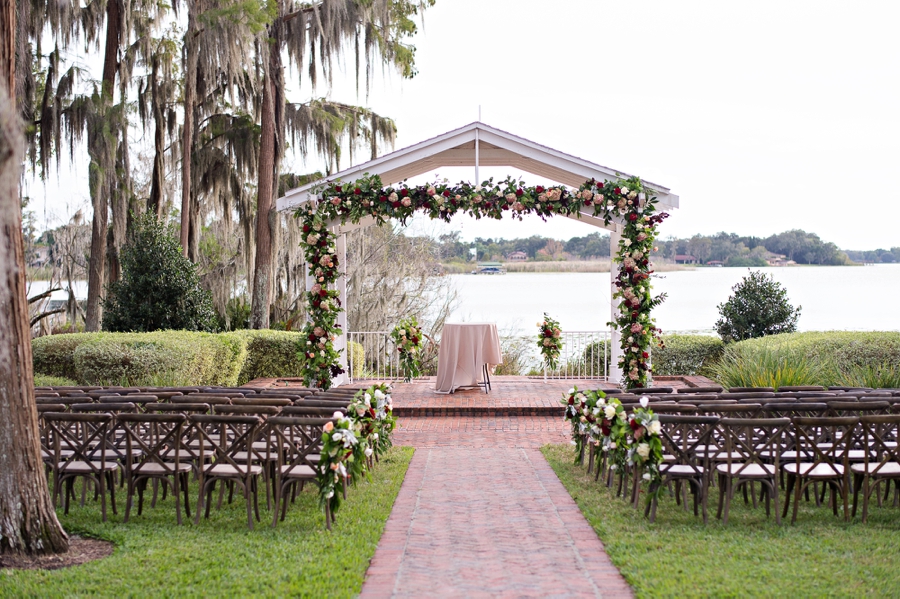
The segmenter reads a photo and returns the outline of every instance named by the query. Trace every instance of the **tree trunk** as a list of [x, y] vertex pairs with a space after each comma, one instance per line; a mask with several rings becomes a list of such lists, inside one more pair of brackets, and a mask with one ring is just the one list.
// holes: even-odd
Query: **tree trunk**
[[256, 253], [255, 270], [252, 293], [251, 319], [250, 326], [254, 329], [264, 329], [269, 327], [269, 305], [271, 301], [273, 250], [270, 212], [273, 208], [277, 135], [275, 131], [276, 110], [275, 95], [275, 78], [280, 67], [279, 45], [275, 42], [270, 45], [267, 71], [263, 86], [263, 94], [258, 175], [259, 179], [258, 192], [256, 235]]
[[184, 122], [182, 136], [182, 190], [180, 239], [184, 256], [188, 256], [191, 215], [191, 163], [193, 132], [193, 122], [196, 87], [198, 52], [196, 34], [196, 14], [199, 9], [197, 5], [200, 0], [188, 0], [188, 26], [185, 34], [186, 56], [184, 102]]
[[154, 124], [154, 159], [150, 195], [147, 202], [147, 211], [159, 218], [164, 206], [165, 165], [164, 161], [165, 143], [165, 119], [163, 101], [160, 97], [160, 92], [158, 78], [159, 58], [155, 55], [152, 62], [152, 67], [150, 79], [151, 91], [151, 100]]
[[15, 108], [14, 96], [6, 94], [16, 74], [7, 70], [7, 41], [14, 38], [14, 11], [7, 11], [12, 2], [5, 2], [0, 10], [0, 58], [3, 70], [0, 85], [0, 449], [0, 552], [35, 553], [63, 552], [68, 550], [68, 538], [58, 522], [50, 497], [41, 456], [37, 415], [33, 384], [31, 341], [25, 285], [25, 263], [18, 186], [24, 142], [19, 112]]
[[[107, 247], [109, 196], [113, 192], [114, 164], [109, 164], [109, 156], [115, 157], [115, 152], [107, 147], [111, 140], [102, 139], [103, 133], [96, 131], [88, 131], [88, 150], [91, 155], [91, 177], [95, 178], [91, 188], [93, 212], [91, 246], [89, 264], [87, 307], [85, 321], [85, 331], [99, 331], [101, 323], [101, 295], [105, 274]], [[107, 4], [106, 24], [107, 28], [101, 97], [103, 105], [102, 118], [108, 119], [110, 115], [106, 108], [111, 105], [115, 83], [120, 35], [119, 0], [109, 0]]]

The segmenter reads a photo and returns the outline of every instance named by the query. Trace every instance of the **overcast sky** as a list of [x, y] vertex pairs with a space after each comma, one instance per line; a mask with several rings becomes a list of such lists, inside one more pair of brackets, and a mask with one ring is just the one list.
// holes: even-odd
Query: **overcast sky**
[[[666, 186], [681, 197], [681, 206], [662, 227], [662, 237], [726, 231], [762, 237], [796, 227], [813, 232], [847, 250], [900, 246], [895, 224], [900, 218], [900, 192], [894, 182], [900, 157], [900, 2], [777, 1], [733, 2], [558, 0], [437, 0], [416, 39], [418, 76], [404, 82], [396, 75], [377, 80], [369, 97], [354, 98], [352, 85], [338, 84], [330, 94], [333, 99], [363, 104], [397, 121], [397, 150], [477, 120], [480, 104], [483, 122], [547, 146]], [[489, 223], [463, 219], [453, 225], [466, 237], [515, 237], [540, 234], [564, 239], [592, 232], [588, 226], [562, 219], [521, 223], [509, 220]], [[438, 170], [453, 181], [474, 179], [474, 169]], [[512, 169], [481, 169], [489, 175], [520, 174]], [[314, 164], [285, 164], [286, 170], [303, 171]], [[309, 90], [297, 89], [294, 99], [309, 98]]]

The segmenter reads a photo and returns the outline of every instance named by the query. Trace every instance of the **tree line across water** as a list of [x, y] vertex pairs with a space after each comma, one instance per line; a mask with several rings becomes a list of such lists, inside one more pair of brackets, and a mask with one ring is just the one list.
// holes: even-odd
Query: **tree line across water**
[[[703, 264], [720, 264], [726, 266], [748, 267], [782, 264], [843, 265], [857, 263], [887, 263], [900, 262], [900, 247], [867, 251], [841, 250], [836, 244], [822, 240], [818, 235], [800, 230], [790, 230], [767, 237], [743, 236], [733, 233], [721, 232], [714, 235], [697, 235], [687, 238], [667, 238], [658, 242], [658, 256], [664, 260]], [[610, 239], [608, 234], [597, 232], [563, 241], [538, 235], [525, 238], [508, 239], [479, 237], [471, 242], [461, 241], [459, 231], [442, 235], [436, 241], [436, 254], [444, 261], [468, 261], [474, 258], [480, 261], [503, 261], [520, 259], [534, 261], [587, 260], [610, 258]]]

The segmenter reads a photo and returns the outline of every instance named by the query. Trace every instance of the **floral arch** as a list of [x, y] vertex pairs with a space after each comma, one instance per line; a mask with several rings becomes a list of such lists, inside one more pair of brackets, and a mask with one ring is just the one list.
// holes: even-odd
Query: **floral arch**
[[[455, 213], [494, 219], [535, 214], [543, 218], [560, 215], [610, 230], [614, 255], [610, 283], [614, 302], [611, 310], [613, 378], [631, 388], [647, 385], [651, 373], [650, 350], [659, 333], [650, 313], [665, 297], [652, 295], [650, 281], [653, 267], [651, 257], [659, 223], [667, 216], [663, 209], [679, 206], [679, 197], [666, 188], [575, 157], [477, 122], [334, 174], [329, 181], [310, 184], [290, 191], [278, 201], [278, 210], [291, 210], [300, 219], [304, 234], [302, 244], [307, 264], [307, 303], [309, 320], [304, 329], [304, 377], [308, 383], [327, 388], [341, 380], [346, 356], [342, 356], [346, 316], [340, 307], [347, 288], [342, 272], [346, 249], [344, 232], [398, 218], [403, 223], [417, 211], [448, 222]], [[527, 186], [512, 177], [499, 182], [409, 185], [404, 180], [444, 166], [474, 166], [477, 181], [479, 166], [510, 166], [562, 184]]]

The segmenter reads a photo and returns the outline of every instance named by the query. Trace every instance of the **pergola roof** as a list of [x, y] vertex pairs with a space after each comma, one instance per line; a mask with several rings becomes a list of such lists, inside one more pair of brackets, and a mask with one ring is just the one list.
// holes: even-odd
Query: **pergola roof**
[[[475, 166], [476, 154], [475, 145], [476, 135], [479, 142], [479, 166], [510, 166], [573, 187], [578, 187], [586, 180], [593, 178], [599, 180], [630, 177], [626, 173], [575, 157], [479, 122], [474, 122], [465, 126], [331, 175], [326, 180], [352, 181], [367, 173], [380, 176], [383, 184], [390, 185], [441, 167]], [[290, 209], [313, 198], [309, 192], [324, 182], [320, 180], [288, 191], [277, 203], [278, 210]], [[644, 184], [657, 196], [661, 207], [676, 209], [679, 205], [679, 197], [663, 186], [644, 180]]]

